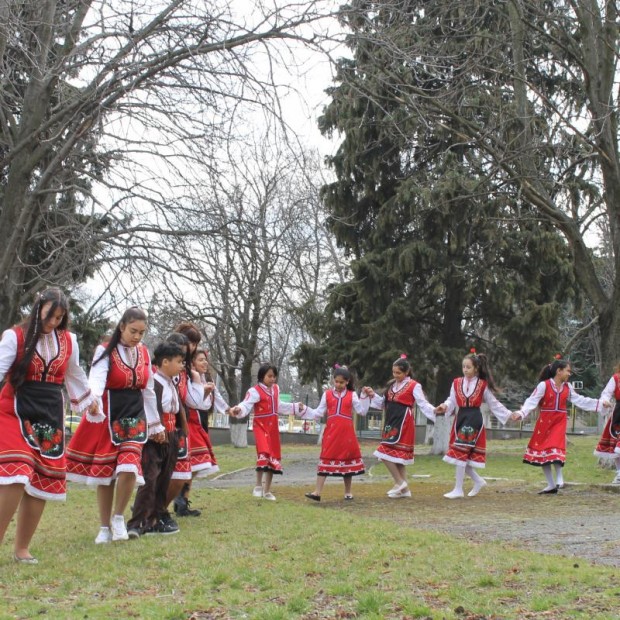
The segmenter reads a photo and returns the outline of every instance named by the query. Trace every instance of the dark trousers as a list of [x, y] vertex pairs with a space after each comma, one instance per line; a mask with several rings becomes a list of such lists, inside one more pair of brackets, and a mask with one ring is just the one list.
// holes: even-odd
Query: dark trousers
[[142, 454], [142, 467], [145, 484], [140, 486], [136, 494], [131, 518], [127, 524], [127, 528], [135, 528], [148, 527], [152, 525], [167, 512], [167, 493], [172, 474], [177, 461], [178, 453], [178, 432], [167, 433], [168, 443], [161, 444], [148, 440], [144, 446]]

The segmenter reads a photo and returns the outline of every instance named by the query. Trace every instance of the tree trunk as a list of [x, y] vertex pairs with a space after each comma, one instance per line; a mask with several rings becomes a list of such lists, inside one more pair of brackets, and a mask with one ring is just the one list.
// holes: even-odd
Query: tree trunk
[[452, 416], [446, 418], [446, 416], [438, 416], [434, 425], [433, 438], [433, 444], [431, 450], [431, 454], [436, 455], [444, 455], [448, 449], [451, 424], [453, 419]]
[[247, 419], [241, 420], [237, 420], [231, 419], [230, 429], [231, 444], [236, 448], [248, 448], [248, 443], [247, 438], [248, 426]]

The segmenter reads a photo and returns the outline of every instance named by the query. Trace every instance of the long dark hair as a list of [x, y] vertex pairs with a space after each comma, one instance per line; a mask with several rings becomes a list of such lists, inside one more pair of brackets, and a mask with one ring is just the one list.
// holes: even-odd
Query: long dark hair
[[475, 350], [464, 356], [464, 359], [470, 359], [477, 373], [479, 378], [485, 380], [492, 391], [497, 391], [497, 388], [489, 366], [488, 359], [486, 355], [482, 353], [478, 354]]
[[539, 381], [545, 381], [554, 378], [558, 370], [563, 369], [571, 365], [568, 360], [560, 359], [556, 359], [552, 363], [547, 365], [542, 368], [539, 377]]
[[347, 381], [346, 389], [349, 391], [354, 391], [354, 380], [352, 372], [348, 368], [344, 366], [340, 366], [336, 365], [332, 372], [332, 378], [341, 377]]
[[185, 335], [186, 341], [186, 347], [185, 366], [189, 377], [191, 374], [191, 368], [192, 354], [189, 349], [189, 343], [195, 344], [197, 346], [200, 342], [202, 338], [199, 328], [194, 324], [190, 322], [181, 322], [174, 328], [173, 333]]
[[212, 376], [209, 370], [208, 355], [208, 351], [203, 348], [197, 348], [194, 352], [192, 356], [192, 363], [199, 354], [203, 354], [207, 360], [207, 370], [204, 376], [207, 382], [213, 382]]
[[27, 371], [36, 349], [36, 345], [42, 333], [43, 325], [43, 320], [41, 316], [41, 311], [44, 305], [51, 302], [51, 306], [47, 313], [45, 318], [53, 316], [58, 308], [63, 309], [64, 315], [56, 330], [67, 330], [69, 319], [69, 307], [67, 297], [59, 288], [51, 287], [36, 295], [29, 317], [19, 325], [25, 333], [24, 338], [24, 355], [14, 366], [11, 371], [10, 382], [14, 389], [18, 388], [24, 383]]
[[115, 328], [109, 340], [105, 345], [105, 349], [99, 358], [94, 361], [93, 364], [94, 365], [110, 355], [114, 349], [119, 343], [121, 339], [121, 330], [128, 324], [137, 321], [147, 321], [147, 314], [144, 310], [137, 306], [132, 306], [125, 311]]

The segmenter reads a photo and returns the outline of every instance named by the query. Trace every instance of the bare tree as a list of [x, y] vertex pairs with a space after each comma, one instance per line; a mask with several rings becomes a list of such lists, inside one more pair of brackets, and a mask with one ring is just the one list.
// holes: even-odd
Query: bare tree
[[281, 58], [276, 44], [295, 40], [314, 45], [312, 24], [329, 13], [320, 2], [253, 4], [250, 11], [238, 16], [230, 1], [172, 0], [145, 3], [134, 0], [3, 0], [0, 6], [0, 227], [4, 235], [0, 261], [0, 321], [4, 326], [14, 321], [26, 299], [48, 282], [71, 285], [107, 265], [112, 280], [123, 270], [133, 269], [140, 260], [164, 266], [174, 246], [168, 239], [212, 232], [206, 224], [190, 230], [175, 227], [178, 222], [171, 214], [190, 205], [196, 180], [193, 166], [205, 170], [204, 143], [215, 144], [228, 136], [245, 105], [258, 106], [279, 114], [274, 67]]

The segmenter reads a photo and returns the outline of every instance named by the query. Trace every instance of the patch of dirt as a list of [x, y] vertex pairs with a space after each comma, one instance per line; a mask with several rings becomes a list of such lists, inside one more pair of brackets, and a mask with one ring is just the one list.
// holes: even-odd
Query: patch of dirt
[[[537, 495], [538, 487], [525, 485], [522, 481], [490, 480], [477, 497], [449, 500], [442, 496], [449, 488], [426, 479], [411, 477], [412, 498], [395, 500], [387, 498], [386, 491], [392, 486], [387, 478], [376, 480], [367, 474], [355, 478], [354, 487], [355, 501], [344, 502], [342, 482], [328, 479], [320, 505], [315, 504], [318, 509], [334, 509], [352, 511], [385, 520], [387, 513], [397, 524], [445, 533], [476, 542], [503, 541], [516, 547], [538, 552], [574, 557], [577, 564], [581, 558], [593, 563], [620, 567], [620, 541], [617, 537], [618, 516], [620, 501], [617, 489], [608, 485], [568, 485], [556, 495]], [[272, 491], [281, 499], [304, 502], [303, 492], [312, 489], [316, 476], [316, 458], [303, 454], [289, 454], [286, 459], [284, 476], [275, 476]], [[255, 475], [253, 467], [224, 474], [199, 485], [218, 488], [247, 487], [249, 491], [254, 485]], [[364, 458], [368, 471], [377, 462], [372, 459]]]

